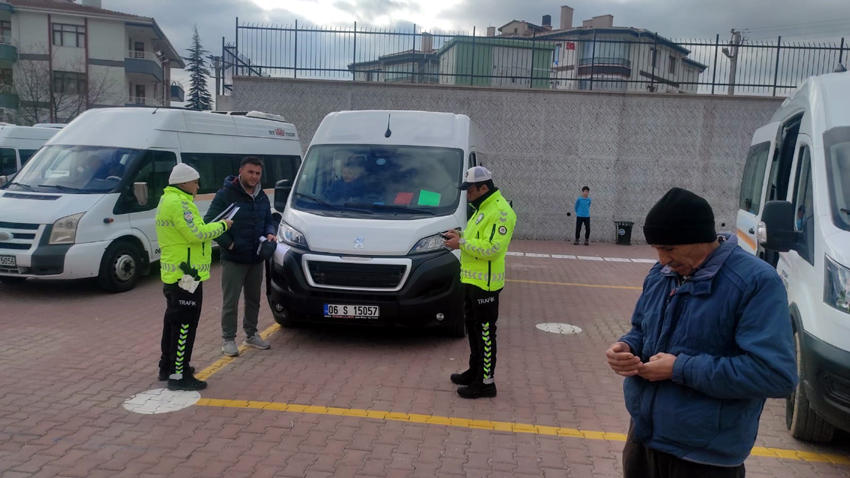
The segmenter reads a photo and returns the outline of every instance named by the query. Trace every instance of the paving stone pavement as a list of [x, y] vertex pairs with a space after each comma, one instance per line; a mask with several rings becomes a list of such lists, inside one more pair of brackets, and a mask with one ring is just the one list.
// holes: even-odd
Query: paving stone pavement
[[[259, 327], [267, 331], [271, 350], [250, 349], [235, 359], [221, 359], [219, 265], [205, 286], [205, 302], [192, 362], [209, 376], [210, 386], [196, 405], [171, 413], [143, 414], [128, 411], [121, 405], [136, 394], [165, 386], [156, 380], [160, 328], [165, 305], [157, 275], [145, 278], [135, 290], [120, 295], [103, 294], [92, 282], [28, 282], [16, 285], [0, 285], [0, 329], [5, 337], [0, 350], [0, 476], [4, 478], [43, 477], [403, 477], [407, 476], [528, 477], [620, 477], [622, 438], [629, 424], [622, 397], [622, 380], [607, 368], [603, 351], [628, 329], [630, 314], [644, 276], [652, 264], [611, 259], [652, 259], [649, 247], [515, 241], [508, 262], [509, 281], [503, 294], [499, 325], [498, 398], [469, 401], [458, 398], [447, 376], [465, 368], [468, 342], [419, 331], [324, 327], [277, 328], [264, 302]], [[816, 446], [794, 440], [784, 428], [784, 401], [770, 400], [763, 414], [757, 448], [811, 452], [798, 460], [755, 455], [746, 462], [749, 477], [848, 477], [850, 466], [816, 461], [827, 455], [850, 461], [850, 437], [842, 433], [831, 446]], [[563, 335], [539, 331], [534, 325], [546, 322], [566, 323], [582, 328], [581, 334]], [[564, 256], [601, 257], [597, 261]]]

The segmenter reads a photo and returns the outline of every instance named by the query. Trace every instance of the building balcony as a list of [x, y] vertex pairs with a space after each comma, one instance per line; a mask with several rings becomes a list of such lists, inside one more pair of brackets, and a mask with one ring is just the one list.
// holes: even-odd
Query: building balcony
[[14, 87], [10, 85], [0, 84], [0, 108], [17, 109], [19, 106], [19, 97]]
[[7, 36], [0, 36], [0, 67], [11, 68], [13, 64], [17, 61], [18, 57], [17, 47], [13, 42], [12, 38]]
[[125, 102], [125, 106], [142, 106], [161, 107], [165, 104], [161, 99], [157, 98], [145, 97], [129, 97], [127, 101]]
[[172, 82], [170, 86], [170, 100], [178, 102], [184, 102], [185, 94], [182, 85], [176, 82]]
[[626, 77], [631, 77], [631, 65], [629, 60], [621, 58], [610, 58], [600, 57], [598, 58], [585, 58], [580, 60], [577, 71], [577, 76], [606, 75], [610, 75]]
[[163, 67], [161, 62], [157, 56], [151, 52], [133, 51], [131, 50], [126, 53], [124, 65], [126, 73], [131, 74], [139, 74], [151, 76], [158, 81], [163, 81]]

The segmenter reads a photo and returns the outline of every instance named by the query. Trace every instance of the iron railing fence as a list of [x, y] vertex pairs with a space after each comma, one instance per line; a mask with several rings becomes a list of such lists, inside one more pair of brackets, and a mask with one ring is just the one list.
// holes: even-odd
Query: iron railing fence
[[578, 29], [540, 34], [531, 37], [481, 36], [474, 28], [472, 34], [447, 32], [423, 32], [414, 25], [412, 31], [395, 31], [379, 28], [306, 26], [297, 22], [292, 26], [240, 23], [236, 20], [236, 41], [222, 44], [222, 57], [215, 74], [221, 80], [220, 95], [230, 90], [234, 76], [267, 76], [381, 82], [397, 82], [547, 89], [717, 94], [787, 95], [807, 77], [833, 72], [844, 62], [848, 48], [843, 37], [837, 42], [788, 42], [779, 37], [774, 41], [744, 41], [737, 46], [717, 36], [709, 40], [668, 39], [651, 32], [633, 29]]

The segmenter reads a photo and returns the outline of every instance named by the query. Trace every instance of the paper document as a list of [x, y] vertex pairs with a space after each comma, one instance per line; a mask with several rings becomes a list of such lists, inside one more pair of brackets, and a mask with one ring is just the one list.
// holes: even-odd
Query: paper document
[[226, 208], [211, 221], [209, 222], [215, 222], [220, 221], [226, 219], [231, 221], [240, 208], [235, 205], [235, 203], [232, 203]]

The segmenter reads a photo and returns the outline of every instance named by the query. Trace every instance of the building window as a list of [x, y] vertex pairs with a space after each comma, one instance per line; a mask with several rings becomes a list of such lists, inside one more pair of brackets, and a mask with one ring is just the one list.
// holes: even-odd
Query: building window
[[675, 74], [676, 72], [677, 59], [675, 57], [671, 56], [669, 57], [668, 72], [670, 74]]
[[54, 71], [54, 91], [59, 94], [85, 94], [87, 90], [86, 85], [86, 78], [84, 73]]
[[53, 23], [53, 45], [58, 46], [64, 46], [84, 48], [85, 46], [85, 26], [81, 25], [63, 24]]
[[12, 27], [10, 21], [0, 21], [0, 43], [7, 43], [11, 42], [12, 36]]

